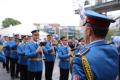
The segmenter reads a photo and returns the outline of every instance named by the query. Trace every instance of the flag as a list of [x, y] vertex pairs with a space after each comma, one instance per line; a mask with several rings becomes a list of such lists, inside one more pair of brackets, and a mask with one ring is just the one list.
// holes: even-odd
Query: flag
[[79, 7], [79, 11], [80, 19], [83, 21], [85, 21], [85, 17], [84, 10], [85, 12], [84, 8], [84, 5], [81, 5], [80, 3]]

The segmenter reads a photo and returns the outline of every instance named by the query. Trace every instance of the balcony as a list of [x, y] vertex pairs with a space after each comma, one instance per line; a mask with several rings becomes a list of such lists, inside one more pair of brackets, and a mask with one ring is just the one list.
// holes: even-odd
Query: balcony
[[111, 11], [120, 10], [120, 0], [111, 0], [113, 1], [99, 3], [96, 4], [88, 7], [85, 7], [85, 9], [90, 9], [94, 10], [98, 12], [107, 12]]

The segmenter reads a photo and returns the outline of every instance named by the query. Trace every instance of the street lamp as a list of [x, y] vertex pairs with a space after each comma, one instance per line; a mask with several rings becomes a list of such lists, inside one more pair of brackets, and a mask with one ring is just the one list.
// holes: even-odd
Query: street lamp
[[60, 39], [61, 35], [60, 37], [61, 33], [61, 29], [63, 28], [59, 27], [58, 26], [59, 32], [59, 41]]
[[84, 2], [84, 5], [89, 5], [91, 3], [87, 0]]

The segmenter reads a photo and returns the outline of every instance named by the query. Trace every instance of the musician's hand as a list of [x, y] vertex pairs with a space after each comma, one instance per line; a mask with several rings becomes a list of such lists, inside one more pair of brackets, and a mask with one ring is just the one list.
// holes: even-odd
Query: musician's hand
[[37, 48], [36, 53], [39, 53], [41, 51], [38, 49]]
[[55, 52], [51, 52], [51, 55], [55, 55]]
[[73, 54], [69, 54], [69, 57], [73, 57]]
[[41, 50], [40, 52], [39, 50], [37, 53], [38, 56], [41, 56], [42, 54]]
[[66, 61], [70, 61], [69, 57], [68, 59], [67, 57]]
[[38, 47], [36, 51], [36, 53], [38, 53], [42, 52], [42, 51], [41, 47]]

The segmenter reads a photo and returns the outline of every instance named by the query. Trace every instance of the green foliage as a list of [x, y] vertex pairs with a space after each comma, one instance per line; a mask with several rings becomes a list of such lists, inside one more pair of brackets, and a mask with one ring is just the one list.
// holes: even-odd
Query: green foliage
[[114, 36], [116, 31], [115, 29], [110, 29], [108, 32], [107, 36], [106, 37], [107, 40], [111, 40], [111, 36]]
[[9, 27], [10, 25], [14, 26], [20, 24], [21, 24], [21, 22], [12, 18], [4, 18], [6, 19], [2, 21], [2, 26], [5, 28]]

